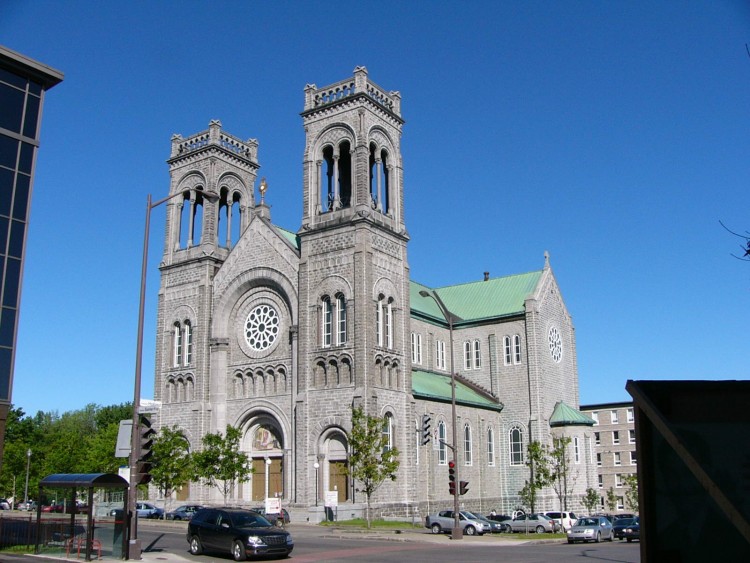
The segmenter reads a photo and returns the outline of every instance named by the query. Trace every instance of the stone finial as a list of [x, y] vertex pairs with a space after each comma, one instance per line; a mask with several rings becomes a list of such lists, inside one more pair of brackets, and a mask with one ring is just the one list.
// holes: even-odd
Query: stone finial
[[544, 265], [544, 269], [549, 269], [550, 267], [550, 255], [549, 251], [545, 251], [544, 254], [544, 258], [545, 260]]
[[220, 133], [221, 127], [221, 122], [216, 119], [210, 121], [209, 128], [209, 138], [214, 141], [218, 141]]
[[355, 92], [366, 92], [367, 76], [368, 73], [366, 67], [362, 66], [358, 66], [354, 69], [355, 87]]

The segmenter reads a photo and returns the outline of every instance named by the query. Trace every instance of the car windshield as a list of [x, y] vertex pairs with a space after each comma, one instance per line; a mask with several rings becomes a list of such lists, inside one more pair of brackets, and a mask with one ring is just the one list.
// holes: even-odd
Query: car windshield
[[270, 527], [271, 523], [263, 517], [257, 514], [249, 513], [238, 513], [232, 515], [232, 520], [235, 527], [242, 528]]
[[581, 519], [580, 519], [576, 522], [576, 526], [598, 526], [599, 524], [598, 520], [590, 518], [583, 518]]
[[636, 520], [632, 518], [622, 518], [624, 519], [619, 519], [617, 523], [618, 526], [628, 526], [633, 524], [637, 521]]

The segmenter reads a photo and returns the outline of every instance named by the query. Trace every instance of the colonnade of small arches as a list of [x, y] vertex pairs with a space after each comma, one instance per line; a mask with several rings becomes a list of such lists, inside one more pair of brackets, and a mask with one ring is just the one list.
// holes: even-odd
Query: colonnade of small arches
[[195, 386], [194, 376], [191, 374], [180, 374], [178, 375], [171, 375], [167, 377], [165, 385], [165, 391], [163, 401], [167, 403], [175, 403], [190, 402], [194, 400]]
[[378, 355], [375, 359], [375, 384], [384, 388], [395, 389], [399, 389], [401, 382], [400, 365], [397, 359], [386, 356], [382, 356]]
[[352, 360], [348, 355], [342, 356], [332, 356], [324, 358], [319, 358], [314, 362], [313, 377], [311, 383], [311, 387], [316, 389], [331, 388], [354, 385], [354, 373], [352, 367]]
[[283, 394], [287, 392], [288, 381], [287, 372], [284, 367], [269, 367], [235, 373], [233, 380], [233, 398], [248, 398], [270, 396]]

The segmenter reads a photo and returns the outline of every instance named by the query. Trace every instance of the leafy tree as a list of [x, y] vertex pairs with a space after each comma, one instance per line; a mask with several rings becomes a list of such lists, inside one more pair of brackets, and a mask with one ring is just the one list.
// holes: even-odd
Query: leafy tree
[[618, 504], [618, 500], [614, 490], [611, 486], [607, 492], [606, 496], [606, 500], [607, 506], [610, 512], [614, 512], [617, 508]]
[[525, 505], [530, 508], [532, 514], [536, 511], [536, 501], [539, 491], [551, 483], [551, 476], [548, 452], [548, 448], [538, 441], [533, 441], [528, 444], [527, 451], [526, 464], [530, 471], [530, 476], [525, 485], [518, 493]]
[[356, 490], [365, 494], [367, 501], [366, 513], [367, 527], [371, 527], [371, 496], [382, 484], [386, 479], [395, 480], [397, 471], [400, 464], [398, 459], [399, 453], [397, 449], [389, 446], [389, 439], [387, 434], [383, 432], [384, 425], [388, 423], [386, 419], [381, 417], [366, 415], [361, 407], [353, 407], [352, 412], [352, 430], [349, 438], [351, 450], [347, 472], [361, 485]]
[[553, 439], [553, 446], [549, 453], [550, 482], [560, 502], [561, 510], [568, 510], [568, 495], [572, 492], [571, 488], [575, 481], [570, 474], [570, 461], [568, 455], [568, 447], [572, 440], [570, 437], [563, 436], [557, 437], [556, 435]]
[[637, 474], [628, 474], [623, 480], [623, 481], [628, 490], [625, 493], [625, 504], [628, 509], [634, 512], [639, 512], [639, 500], [638, 479]]
[[253, 471], [247, 454], [238, 450], [242, 431], [228, 424], [224, 437], [219, 433], [208, 433], [202, 438], [203, 449], [192, 454], [193, 464], [192, 477], [201, 481], [203, 484], [217, 488], [223, 496], [225, 504], [228, 495], [236, 483], [244, 482], [248, 480]]
[[589, 514], [593, 513], [596, 509], [599, 503], [599, 495], [597, 491], [589, 486], [586, 491], [582, 498], [582, 502], [584, 506], [587, 510]]
[[189, 443], [180, 429], [176, 425], [171, 428], [164, 426], [154, 440], [152, 447], [152, 484], [157, 488], [164, 498], [164, 510], [167, 511], [167, 503], [171, 498], [173, 493], [187, 484], [190, 480], [192, 472], [192, 457], [189, 450]]

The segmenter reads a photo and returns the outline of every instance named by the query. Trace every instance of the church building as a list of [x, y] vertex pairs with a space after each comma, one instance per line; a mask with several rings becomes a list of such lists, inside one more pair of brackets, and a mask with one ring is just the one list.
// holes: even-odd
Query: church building
[[[467, 510], [508, 512], [522, 505], [518, 492], [530, 476], [525, 461], [527, 444], [535, 440], [551, 445], [552, 435], [570, 436], [569, 509], [578, 508], [585, 489], [596, 486], [596, 469], [592, 460], [593, 421], [580, 413], [574, 328], [546, 254], [540, 270], [438, 288], [412, 279], [407, 256], [409, 210], [404, 208], [405, 185], [400, 144], [403, 125], [400, 94], [372, 83], [364, 66], [355, 68], [353, 77], [326, 87], [305, 86], [302, 119], [305, 134], [301, 224], [295, 232], [272, 223], [265, 180], [258, 180], [258, 141], [237, 139], [213, 120], [206, 131], [187, 137], [173, 135], [169, 163], [171, 177], [158, 305], [155, 396], [159, 409], [156, 426], [179, 426], [195, 451], [206, 433], [224, 432], [228, 424], [242, 430], [241, 449], [252, 459], [253, 477], [233, 488], [231, 504], [258, 507], [266, 496], [281, 498], [283, 506], [309, 510], [311, 521], [319, 517], [326, 497], [336, 496], [340, 513], [359, 515], [365, 499], [347, 473], [352, 406], [382, 418], [389, 443], [400, 451], [397, 479], [385, 482], [371, 500], [381, 516], [413, 516], [453, 507], [448, 485], [448, 465], [455, 446], [461, 480], [470, 483], [460, 502]], [[178, 499], [218, 504], [224, 501], [217, 491], [193, 482], [178, 494]], [[561, 509], [552, 487], [541, 495], [537, 510]], [[422, 446], [423, 415], [430, 417], [431, 441]], [[451, 372], [455, 373], [456, 432], [453, 428]]]

